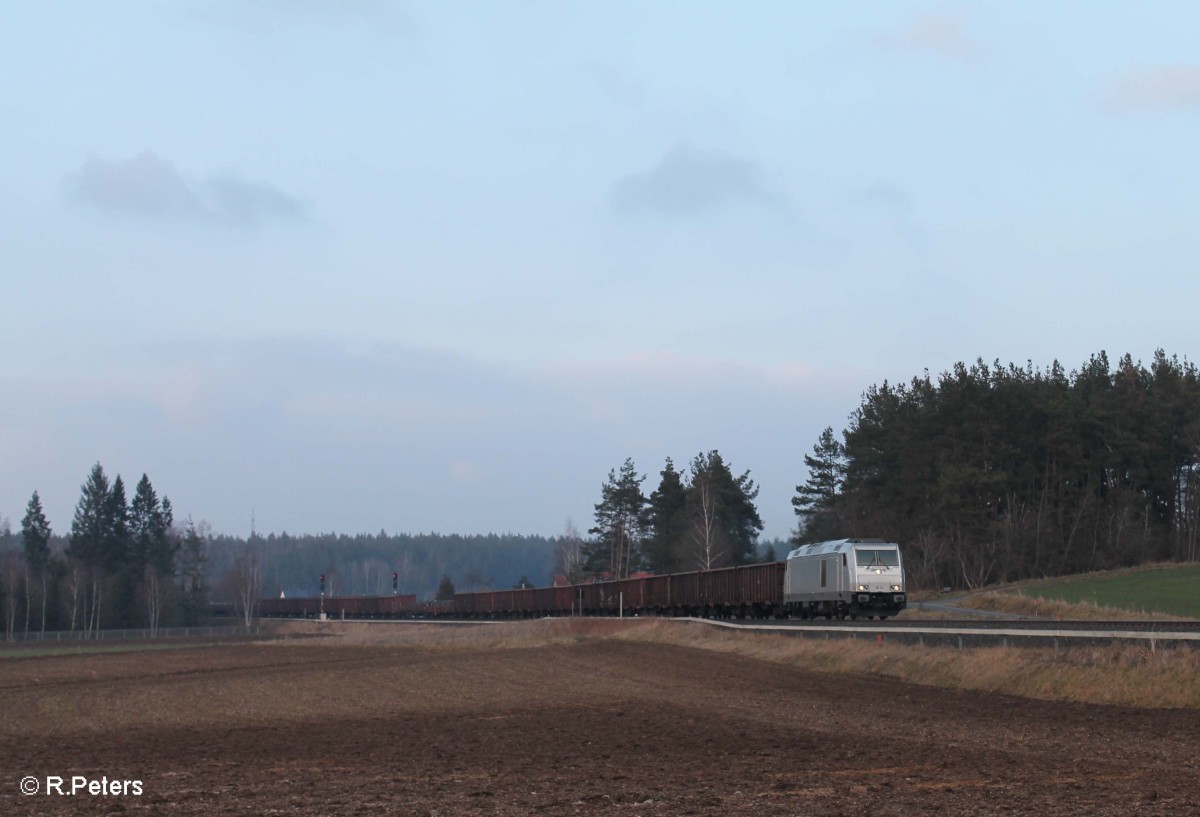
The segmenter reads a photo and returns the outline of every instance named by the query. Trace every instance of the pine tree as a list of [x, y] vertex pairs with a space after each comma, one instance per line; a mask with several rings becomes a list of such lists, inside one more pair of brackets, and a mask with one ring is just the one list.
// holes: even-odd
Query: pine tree
[[627, 458], [618, 473], [610, 470], [608, 479], [602, 487], [602, 501], [595, 506], [595, 526], [588, 531], [596, 538], [588, 545], [585, 568], [592, 572], [606, 572], [611, 579], [625, 578], [640, 566], [641, 552], [646, 526], [646, 499], [640, 487], [645, 478], [637, 476], [636, 467], [631, 458]]
[[455, 587], [449, 576], [444, 574], [442, 577], [437, 589], [435, 599], [439, 601], [453, 601], [456, 591]]
[[735, 478], [718, 450], [696, 455], [690, 466], [690, 477], [684, 511], [686, 531], [682, 544], [682, 567], [689, 568], [711, 569], [730, 565], [750, 564], [756, 560], [756, 541], [763, 524], [754, 503], [759, 490], [747, 471]]
[[681, 474], [675, 470], [672, 459], [667, 457], [658, 488], [651, 494], [648, 504], [648, 516], [649, 534], [644, 546], [646, 567], [656, 573], [671, 573], [679, 570], [679, 554], [686, 531], [684, 511], [688, 495]]
[[827, 427], [821, 434], [813, 449], [813, 456], [805, 455], [804, 460], [810, 474], [805, 484], [796, 487], [796, 495], [792, 500], [795, 513], [799, 519], [799, 528], [796, 538], [797, 543], [819, 541], [835, 538], [840, 532], [841, 525], [836, 510], [836, 502], [844, 480], [846, 471], [844, 446], [835, 438], [832, 427]]

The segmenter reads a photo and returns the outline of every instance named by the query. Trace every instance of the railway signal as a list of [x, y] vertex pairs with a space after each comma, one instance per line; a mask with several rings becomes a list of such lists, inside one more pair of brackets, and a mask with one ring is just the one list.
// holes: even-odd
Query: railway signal
[[393, 571], [392, 578], [392, 584], [393, 594], [398, 596], [398, 573]]
[[325, 575], [321, 574], [319, 577], [320, 595], [324, 596], [326, 588], [325, 581]]

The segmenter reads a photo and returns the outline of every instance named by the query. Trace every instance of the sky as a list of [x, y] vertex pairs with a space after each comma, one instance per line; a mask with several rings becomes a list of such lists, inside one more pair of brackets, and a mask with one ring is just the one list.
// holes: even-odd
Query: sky
[[15, 0], [0, 8], [0, 509], [15, 530], [35, 489], [57, 533], [67, 532], [81, 485], [94, 462], [133, 485], [144, 472], [177, 510], [223, 534], [328, 532], [561, 533], [568, 518], [586, 531], [607, 473], [632, 457], [650, 493], [668, 456], [679, 466], [711, 448], [757, 482], [765, 537], [787, 537], [796, 524], [789, 500], [807, 475], [802, 461], [826, 425], [842, 431], [867, 388], [981, 359], [1077, 368], [1098, 351], [1149, 360], [1157, 348], [1195, 361], [1200, 247], [1200, 6], [1194, 3], [626, 2], [384, 2], [380, 0], [199, 0], [89, 3]]

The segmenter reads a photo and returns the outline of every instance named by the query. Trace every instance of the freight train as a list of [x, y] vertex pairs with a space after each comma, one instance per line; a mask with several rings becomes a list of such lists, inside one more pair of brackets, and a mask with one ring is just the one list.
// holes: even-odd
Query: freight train
[[905, 609], [906, 596], [903, 564], [899, 545], [878, 539], [845, 539], [797, 547], [782, 561], [709, 570], [546, 587], [456, 593], [451, 600], [419, 603], [414, 595], [273, 599], [263, 599], [258, 612], [264, 617], [315, 617], [322, 613], [334, 618], [517, 618], [574, 615], [597, 616], [637, 615], [692, 616], [715, 618], [887, 618]]

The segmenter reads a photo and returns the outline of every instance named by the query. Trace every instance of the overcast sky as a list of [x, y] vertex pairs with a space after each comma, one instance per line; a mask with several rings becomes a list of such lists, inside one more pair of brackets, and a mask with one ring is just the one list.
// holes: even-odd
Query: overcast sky
[[586, 530], [607, 472], [632, 456], [653, 489], [664, 461], [715, 448], [758, 481], [766, 536], [788, 536], [803, 457], [826, 425], [841, 431], [865, 388], [980, 358], [1077, 367], [1099, 349], [1149, 360], [1157, 347], [1195, 360], [1200, 289], [1200, 6], [1193, 2], [917, 3], [374, 2], [370, 0], [216, 0], [83, 3], [5, 2], [0, 25], [0, 514], [17, 526], [32, 490], [39, 490], [56, 532], [66, 532], [83, 478], [97, 460], [132, 485], [144, 471], [184, 515], [230, 534], [267, 531], [559, 533], [568, 516]]

